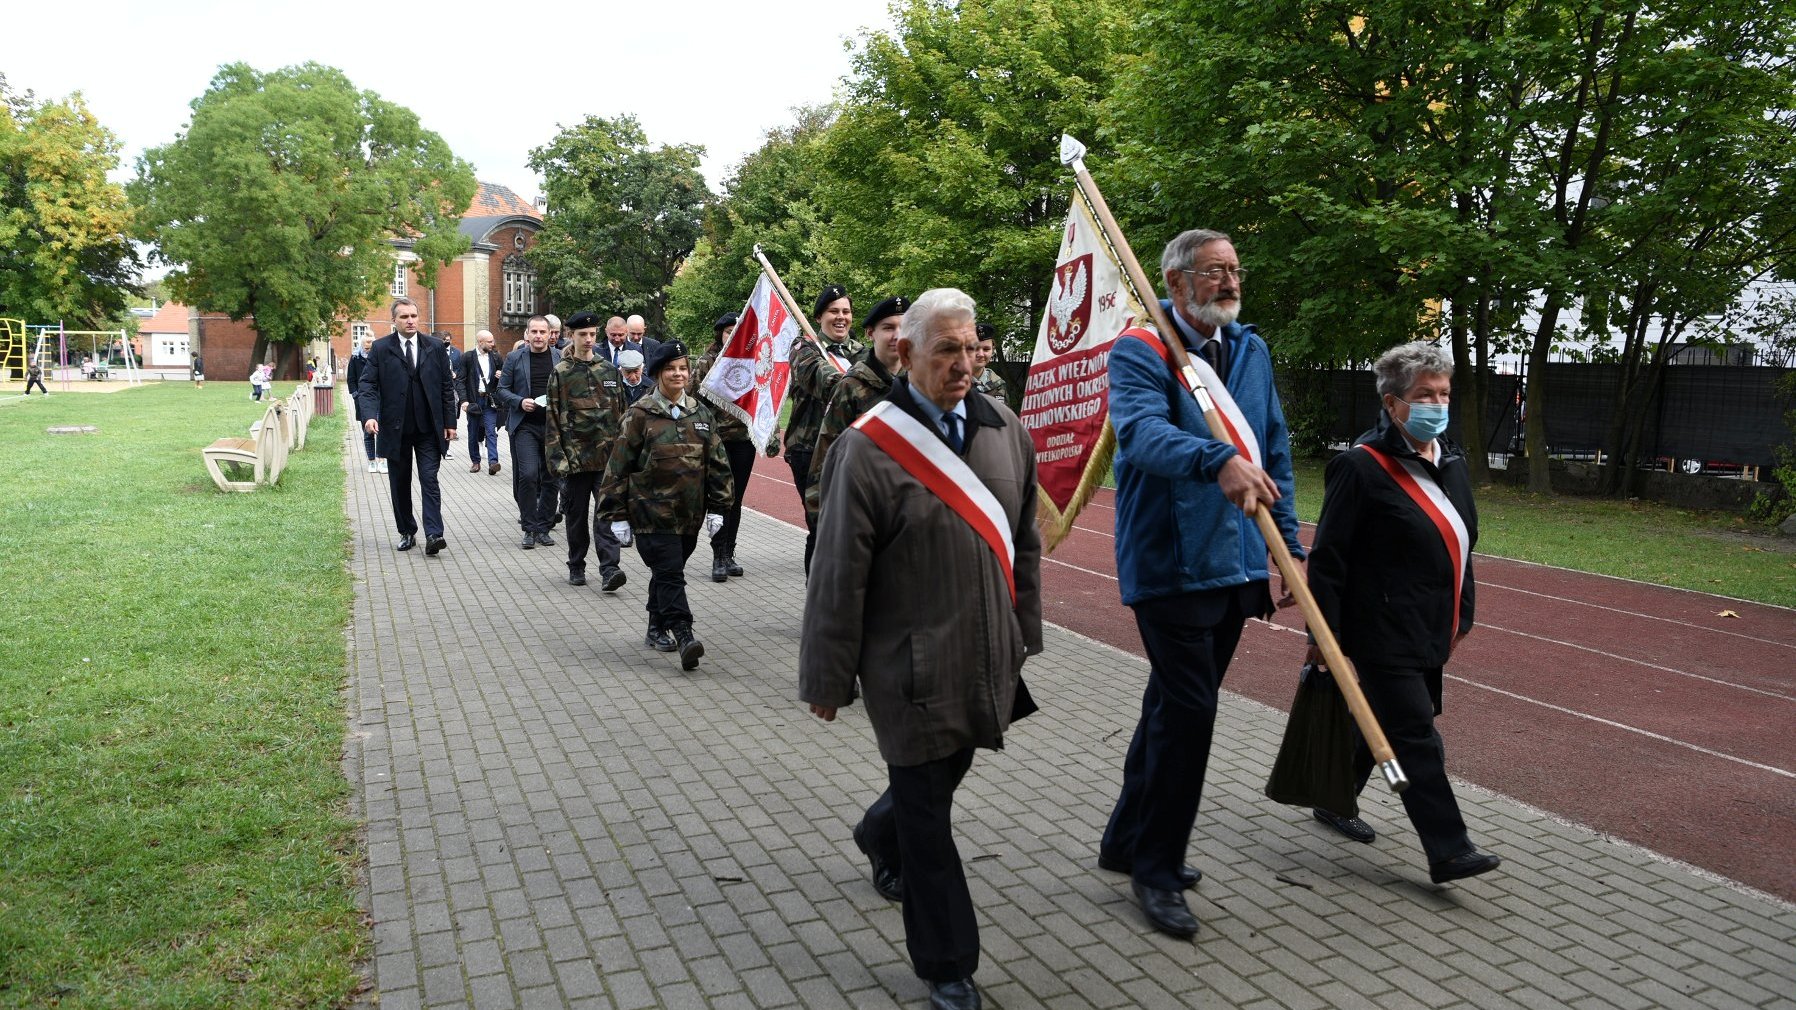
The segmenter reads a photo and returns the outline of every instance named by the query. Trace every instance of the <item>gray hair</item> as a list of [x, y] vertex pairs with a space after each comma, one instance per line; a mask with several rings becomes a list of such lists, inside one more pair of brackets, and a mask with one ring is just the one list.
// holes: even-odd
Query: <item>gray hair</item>
[[951, 323], [973, 323], [976, 318], [976, 302], [971, 296], [956, 288], [934, 288], [924, 292], [915, 299], [902, 317], [898, 339], [909, 343], [913, 349], [920, 350], [931, 331], [939, 321]]
[[1207, 229], [1190, 229], [1178, 235], [1164, 247], [1161, 264], [1162, 274], [1189, 268], [1194, 261], [1198, 252], [1203, 246], [1216, 241], [1230, 241], [1230, 236], [1224, 232]]
[[551, 313], [552, 314], [545, 314], [543, 318], [549, 325], [551, 331], [557, 331], [562, 329], [562, 322], [559, 317]]
[[1444, 349], [1420, 340], [1399, 345], [1387, 351], [1377, 359], [1373, 366], [1378, 394], [1404, 396], [1423, 375], [1452, 375], [1454, 370], [1453, 362]]

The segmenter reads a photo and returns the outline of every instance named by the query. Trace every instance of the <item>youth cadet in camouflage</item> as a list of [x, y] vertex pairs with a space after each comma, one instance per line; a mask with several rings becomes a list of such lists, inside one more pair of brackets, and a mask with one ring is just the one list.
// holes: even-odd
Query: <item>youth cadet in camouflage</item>
[[610, 363], [593, 355], [600, 327], [597, 314], [583, 311], [568, 319], [569, 352], [551, 372], [547, 391], [546, 456], [553, 474], [564, 481], [564, 505], [567, 521], [569, 585], [586, 585], [585, 570], [589, 545], [594, 546], [600, 569], [600, 588], [611, 593], [628, 581], [620, 566], [620, 546], [607, 525], [594, 514], [589, 518], [589, 504], [620, 430], [624, 403], [619, 372]]
[[975, 389], [1008, 404], [1005, 379], [995, 370], [988, 366], [995, 353], [996, 337], [995, 327], [986, 323], [981, 323], [976, 326], [977, 344], [975, 359], [976, 372], [973, 376], [973, 385]]
[[[755, 461], [755, 449], [745, 422], [716, 403], [707, 404], [713, 412], [731, 470], [734, 493], [730, 510], [726, 512], [723, 528], [711, 541], [713, 550], [712, 581], [722, 583], [732, 576], [744, 576], [744, 570], [735, 557], [742, 503]], [[691, 384], [696, 392], [722, 352], [725, 343], [738, 322], [738, 314], [731, 312], [719, 317], [714, 324], [714, 342], [695, 368]], [[778, 433], [776, 430], [767, 447], [768, 457], [777, 456], [779, 449]]]
[[804, 497], [807, 523], [814, 528], [818, 518], [821, 474], [830, 445], [865, 412], [887, 395], [891, 388], [893, 377], [900, 369], [897, 340], [903, 315], [910, 301], [902, 296], [894, 296], [876, 304], [861, 325], [870, 350], [836, 383], [820, 427]]
[[[850, 364], [863, 350], [851, 337], [852, 305], [845, 289], [838, 285], [829, 285], [819, 296], [813, 308], [821, 344], [804, 338], [794, 341], [790, 353], [790, 394], [791, 412], [786, 428], [786, 457], [802, 503], [809, 483], [815, 446], [822, 419], [835, 385], [847, 370], [847, 363], [839, 370], [824, 353], [826, 349]], [[816, 535], [813, 529], [807, 533], [804, 561], [808, 575]]]
[[651, 348], [646, 368], [658, 387], [625, 410], [620, 434], [607, 465], [600, 496], [600, 513], [622, 546], [635, 541], [639, 555], [652, 574], [648, 592], [648, 627], [645, 644], [661, 652], [679, 651], [683, 669], [694, 669], [705, 649], [694, 633], [685, 588], [684, 563], [696, 547], [699, 532], [716, 536], [733, 496], [731, 474], [712, 411], [687, 391], [690, 364], [685, 346], [675, 339]]

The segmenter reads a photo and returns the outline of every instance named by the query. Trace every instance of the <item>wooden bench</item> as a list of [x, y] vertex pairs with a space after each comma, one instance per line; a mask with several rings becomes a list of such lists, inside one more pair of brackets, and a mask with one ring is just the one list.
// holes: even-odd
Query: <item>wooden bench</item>
[[[274, 484], [278, 481], [286, 465], [290, 436], [286, 416], [288, 410], [283, 403], [270, 403], [259, 421], [252, 425], [250, 438], [222, 438], [201, 450], [208, 471], [220, 491], [250, 492], [261, 484]], [[225, 473], [226, 466], [239, 467], [249, 470], [249, 479], [233, 478]]]
[[305, 447], [309, 425], [313, 412], [313, 406], [310, 388], [307, 384], [301, 383], [287, 401], [291, 410], [292, 440], [292, 449], [296, 451]]

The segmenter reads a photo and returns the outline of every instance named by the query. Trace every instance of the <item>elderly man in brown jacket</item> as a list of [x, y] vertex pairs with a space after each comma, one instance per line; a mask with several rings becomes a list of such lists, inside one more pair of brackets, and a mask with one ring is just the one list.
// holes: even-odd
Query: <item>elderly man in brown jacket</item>
[[975, 748], [1001, 748], [1009, 723], [1033, 709], [1019, 676], [1025, 657], [1042, 648], [1034, 449], [1028, 434], [1010, 409], [970, 386], [976, 342], [974, 300], [956, 289], [934, 289], [917, 298], [903, 320], [898, 345], [906, 376], [833, 445], [821, 475], [821, 514], [808, 589], [800, 655], [800, 699], [826, 722], [853, 699], [857, 681], [888, 772], [889, 788], [856, 831], [856, 841], [874, 857], [876, 878], [884, 864], [897, 866], [907, 944], [915, 970], [929, 985], [932, 1007], [956, 1010], [981, 1006], [972, 978], [980, 955], [975, 914], [949, 820], [954, 792], [970, 766]]

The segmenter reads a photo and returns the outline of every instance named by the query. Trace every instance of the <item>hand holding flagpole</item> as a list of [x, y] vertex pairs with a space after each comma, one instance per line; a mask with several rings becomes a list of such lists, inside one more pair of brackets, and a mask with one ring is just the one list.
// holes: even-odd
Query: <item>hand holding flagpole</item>
[[[821, 348], [822, 344], [805, 315], [800, 311], [776, 270], [765, 256], [761, 245], [757, 243], [753, 247], [753, 254], [763, 271], [772, 283], [786, 309], [798, 322], [806, 338], [817, 344]], [[833, 355], [824, 352], [823, 357], [839, 372], [846, 372], [836, 361]]]
[[[1258, 504], [1252, 514], [1283, 577], [1287, 590], [1293, 594], [1361, 733], [1392, 790], [1401, 791], [1410, 784], [1360, 688], [1354, 668], [1328, 626], [1300, 568], [1288, 549], [1267, 505]], [[1157, 289], [1146, 275], [1083, 162], [1086, 147], [1070, 135], [1062, 135], [1060, 155], [1063, 163], [1073, 169], [1079, 190], [1094, 212], [1098, 223], [1143, 306], [1147, 309], [1164, 346], [1203, 414], [1214, 439], [1232, 442], [1217, 408], [1175, 331], [1155, 295]]]

